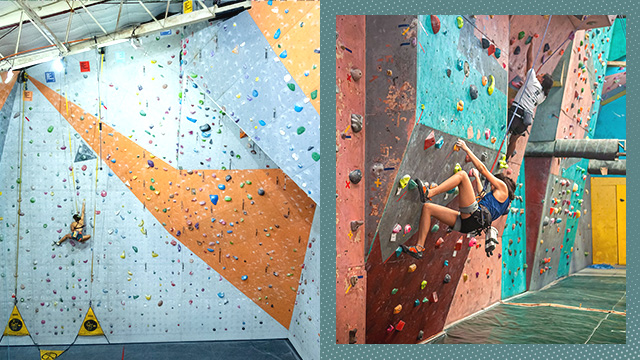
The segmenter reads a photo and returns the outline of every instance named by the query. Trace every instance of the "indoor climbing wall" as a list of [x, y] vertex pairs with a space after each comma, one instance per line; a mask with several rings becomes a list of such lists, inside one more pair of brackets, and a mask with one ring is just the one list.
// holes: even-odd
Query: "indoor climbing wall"
[[365, 249], [366, 231], [368, 225], [365, 221], [365, 187], [370, 177], [370, 173], [364, 172], [365, 138], [368, 121], [364, 119], [365, 111], [365, 93], [366, 83], [365, 52], [366, 40], [365, 36], [366, 16], [336, 16], [336, 174], [336, 247], [338, 251], [336, 255], [336, 342], [341, 344], [352, 343], [364, 343], [365, 331], [365, 308], [366, 292]]
[[[310, 102], [317, 96], [317, 88], [307, 94], [304, 90], [310, 89], [312, 80], [303, 80], [312, 74], [319, 75], [319, 4], [311, 1], [308, 6], [288, 11], [283, 2], [272, 5], [272, 10], [289, 19], [278, 30], [271, 26], [267, 32], [276, 40], [285, 37], [272, 47], [248, 12], [242, 13], [229, 20], [216, 23], [201, 30], [202, 24], [195, 25], [192, 29], [188, 28], [181, 55], [184, 63], [185, 82], [183, 86], [193, 92], [197, 88], [216, 105], [216, 110], [227, 115], [294, 181], [315, 201], [319, 202], [319, 113]], [[316, 40], [299, 48], [292, 44], [302, 38]], [[288, 60], [289, 52], [297, 55], [295, 67]], [[305, 81], [306, 88], [301, 87], [299, 80]], [[286, 151], [282, 151], [282, 143], [287, 143]], [[221, 73], [221, 68], [234, 70]], [[263, 18], [263, 25], [271, 23]], [[271, 19], [273, 23], [278, 24], [278, 19]]]
[[[366, 87], [366, 121], [375, 125], [364, 127], [367, 136], [363, 174], [366, 186], [365, 217], [365, 259], [368, 257], [375, 242], [377, 229], [390, 193], [394, 190], [394, 182], [413, 129], [415, 125], [417, 56], [416, 58], [418, 24], [416, 16], [366, 16], [366, 76], [362, 81]], [[353, 78], [353, 74], [345, 74]]]
[[551, 175], [547, 184], [547, 189], [543, 207], [541, 225], [529, 224], [529, 226], [538, 228], [538, 233], [536, 238], [527, 240], [531, 242], [535, 239], [536, 247], [534, 251], [533, 262], [528, 266], [532, 268], [531, 281], [529, 285], [529, 290], [538, 290], [560, 277], [568, 275], [569, 266], [574, 249], [573, 245], [577, 228], [577, 224], [581, 215], [582, 196], [586, 177], [586, 168], [587, 160], [581, 160], [576, 163], [575, 159], [571, 161], [566, 159], [566, 163], [575, 163], [567, 169], [561, 168], [563, 176]]
[[[417, 51], [417, 76], [415, 84], [410, 78], [399, 82], [395, 76], [407, 76], [404, 72], [396, 72], [396, 54], [371, 53], [367, 42], [367, 75], [368, 82], [367, 95], [367, 115], [372, 102], [383, 109], [385, 105], [380, 99], [397, 99], [395, 103], [403, 104], [408, 95], [383, 89], [379, 96], [369, 95], [369, 89], [381, 91], [370, 84], [385, 76], [390, 88], [408, 82], [404, 87], [416, 92], [415, 122], [405, 149], [396, 149], [402, 142], [402, 136], [390, 137], [388, 132], [409, 119], [392, 117], [393, 122], [370, 122], [367, 131], [367, 159], [391, 148], [402, 156], [400, 165], [387, 169], [385, 164], [371, 164], [366, 167], [376, 177], [389, 169], [394, 173], [384, 208], [377, 209], [380, 218], [367, 261], [368, 276], [367, 305], [367, 343], [414, 343], [426, 339], [442, 330], [453, 307], [452, 303], [458, 283], [475, 283], [470, 288], [488, 288], [481, 301], [500, 298], [499, 255], [487, 261], [480, 239], [447, 232], [447, 226], [436, 223], [427, 239], [424, 257], [419, 260], [396, 251], [401, 243], [415, 244], [421, 208], [415, 183], [408, 180], [416, 177], [437, 184], [452, 175], [457, 163], [466, 172], [472, 167], [463, 153], [454, 151], [453, 146], [458, 137], [466, 138], [471, 148], [490, 168], [505, 131], [507, 77], [506, 64], [507, 54], [495, 50], [507, 42], [496, 35], [484, 49], [481, 33], [499, 34], [501, 28], [507, 29], [507, 17], [476, 16], [472, 17], [441, 16], [435, 19], [427, 15], [416, 18], [404, 17], [367, 20], [367, 36], [396, 33], [393, 43], [376, 45], [388, 51], [402, 52], [404, 48]], [[434, 202], [457, 208], [457, 195], [453, 192], [433, 197]], [[477, 259], [476, 264], [494, 264], [479, 271], [466, 274], [465, 262], [469, 258]], [[373, 123], [386, 142], [370, 142], [375, 135]], [[368, 186], [372, 197], [377, 197], [375, 183]], [[467, 316], [472, 307], [463, 309], [458, 316]]]
[[510, 211], [506, 221], [506, 226], [502, 235], [502, 279], [501, 283], [502, 293], [502, 299], [508, 298], [526, 291], [526, 231], [527, 227], [526, 220], [526, 205], [525, 190], [526, 186], [525, 167], [522, 163], [516, 184], [517, 186], [515, 193], [516, 198], [512, 201]]
[[580, 220], [578, 223], [574, 245], [574, 256], [571, 256], [571, 262], [569, 272], [571, 274], [575, 273], [593, 264], [592, 242], [591, 199], [591, 195], [589, 189], [591, 189], [591, 177], [588, 173], [585, 181], [581, 207], [582, 208]]
[[[22, 99], [15, 98], [7, 128], [7, 139], [0, 162], [2, 182], [0, 209], [2, 249], [12, 267], [18, 262], [18, 280], [14, 284], [12, 268], [3, 268], [3, 292], [8, 300], [16, 288], [17, 305], [36, 343], [71, 344], [90, 305], [110, 342], [194, 341], [199, 340], [289, 338], [304, 358], [319, 358], [319, 255], [316, 205], [308, 189], [318, 187], [318, 178], [307, 179], [307, 190], [281, 169], [276, 156], [263, 150], [257, 136], [268, 141], [270, 134], [250, 134], [239, 127], [232, 114], [258, 112], [260, 101], [232, 105], [222, 92], [214, 96], [207, 90], [228, 88], [224, 75], [204, 81], [191, 75], [208, 71], [187, 57], [191, 52], [209, 55], [209, 47], [197, 48], [192, 39], [214, 38], [227, 47], [228, 39], [241, 40], [245, 58], [252, 56], [248, 49], [266, 40], [246, 12], [227, 20], [194, 26], [194, 30], [174, 29], [142, 38], [142, 48], [134, 49], [127, 43], [106, 48], [103, 67], [96, 50], [65, 58], [62, 72], [51, 62], [27, 69], [30, 101], [25, 101], [25, 114], [21, 116]], [[51, 244], [68, 232], [72, 214], [80, 210], [85, 200], [86, 234], [93, 236], [86, 244], [70, 240], [57, 247]], [[254, 73], [241, 62], [228, 62], [224, 68], [242, 78], [250, 75], [267, 84], [282, 83], [288, 92], [294, 93], [284, 81], [286, 70]], [[291, 106], [291, 114], [279, 117], [296, 125], [293, 131], [302, 134], [292, 105], [265, 87], [258, 89], [276, 108]], [[228, 33], [236, 26], [243, 29], [245, 40]], [[220, 47], [225, 58], [234, 57], [234, 48]], [[318, 124], [303, 123], [310, 134], [317, 133]], [[303, 109], [317, 113], [302, 97]], [[13, 345], [25, 338], [5, 337]], [[317, 13], [308, 22], [318, 21]], [[24, 140], [20, 132], [24, 121]]]

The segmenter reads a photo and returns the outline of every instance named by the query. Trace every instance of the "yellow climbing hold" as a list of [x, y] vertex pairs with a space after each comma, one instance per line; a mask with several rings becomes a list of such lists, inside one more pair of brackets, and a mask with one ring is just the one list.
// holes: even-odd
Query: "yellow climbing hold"
[[152, 252], [152, 257], [155, 257], [153, 258], [160, 256], [158, 254], [153, 251]]
[[125, 256], [125, 252], [124, 250], [120, 256], [122, 259], [125, 259], [126, 255]]
[[151, 297], [153, 296], [149, 295], [145, 295], [146, 300], [151, 300]]
[[399, 184], [400, 188], [405, 188], [411, 179], [409, 175], [405, 175], [400, 179]]
[[489, 77], [489, 81], [488, 94], [491, 96], [493, 93], [495, 86], [495, 79], [493, 75], [490, 75]]

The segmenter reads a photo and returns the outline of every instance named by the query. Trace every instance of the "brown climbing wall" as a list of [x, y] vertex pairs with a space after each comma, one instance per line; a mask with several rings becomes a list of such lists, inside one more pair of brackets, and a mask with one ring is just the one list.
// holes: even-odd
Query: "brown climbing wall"
[[367, 16], [367, 40], [366, 45], [367, 67], [366, 88], [367, 108], [367, 121], [375, 126], [364, 127], [367, 133], [365, 168], [363, 170], [367, 175], [365, 184], [367, 189], [365, 206], [366, 220], [366, 245], [365, 254], [368, 254], [388, 197], [391, 190], [415, 123], [416, 99], [416, 48], [409, 44], [417, 36], [414, 21], [417, 16]]
[[[363, 343], [365, 334], [365, 321], [366, 273], [364, 269], [364, 242], [365, 236], [364, 209], [365, 186], [369, 175], [364, 169], [365, 131], [361, 126], [367, 122], [365, 118], [365, 90], [366, 84], [365, 57], [365, 16], [336, 16], [336, 23], [336, 157], [336, 293], [336, 342], [341, 344], [350, 343], [349, 333], [352, 332], [351, 342]], [[355, 170], [361, 170], [363, 179], [356, 184], [350, 180], [349, 174]]]

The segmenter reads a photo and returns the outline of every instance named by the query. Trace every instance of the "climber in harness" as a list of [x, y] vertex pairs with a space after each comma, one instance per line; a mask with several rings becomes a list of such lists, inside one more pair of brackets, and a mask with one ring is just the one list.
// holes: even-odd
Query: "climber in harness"
[[85, 201], [83, 200], [82, 210], [80, 214], [74, 214], [73, 217], [74, 221], [72, 222], [70, 227], [71, 233], [65, 235], [58, 241], [53, 243], [57, 246], [60, 246], [63, 242], [69, 239], [75, 240], [79, 242], [84, 242], [90, 239], [92, 235], [83, 235], [83, 231], [85, 226], [84, 218], [85, 212]]
[[508, 111], [507, 121], [511, 123], [509, 130], [510, 137], [507, 148], [506, 159], [510, 159], [515, 152], [516, 145], [519, 138], [523, 136], [528, 130], [533, 121], [535, 109], [546, 99], [553, 84], [553, 77], [549, 74], [537, 74], [533, 68], [533, 45], [534, 41], [532, 40], [527, 51], [527, 78], [517, 93]]
[[[403, 251], [418, 259], [422, 257], [427, 236], [431, 228], [431, 216], [449, 226], [452, 230], [464, 233], [474, 233], [478, 235], [485, 230], [485, 250], [488, 257], [492, 255], [495, 248], [497, 235], [491, 223], [503, 215], [507, 214], [510, 203], [515, 197], [515, 182], [510, 178], [502, 174], [492, 174], [482, 162], [473, 153], [461, 138], [456, 144], [461, 150], [465, 151], [475, 167], [470, 172], [472, 177], [476, 179], [476, 187], [479, 193], [477, 198], [469, 174], [464, 171], [459, 171], [439, 185], [429, 188], [429, 184], [419, 179], [414, 179], [418, 185], [420, 200], [423, 204], [418, 235], [418, 243], [414, 246], [401, 245]], [[459, 190], [459, 212], [441, 205], [427, 202], [428, 198], [454, 189], [457, 186]], [[489, 182], [491, 186], [491, 191], [485, 194], [483, 190], [479, 175], [483, 175]]]

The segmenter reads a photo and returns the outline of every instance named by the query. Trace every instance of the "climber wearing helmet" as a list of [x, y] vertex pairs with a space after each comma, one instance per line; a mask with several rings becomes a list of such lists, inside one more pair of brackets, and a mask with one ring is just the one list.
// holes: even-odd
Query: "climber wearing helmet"
[[546, 99], [553, 84], [553, 77], [549, 74], [537, 74], [533, 68], [533, 45], [534, 41], [532, 40], [527, 51], [527, 79], [518, 91], [508, 112], [507, 121], [512, 123], [509, 129], [510, 136], [507, 148], [506, 157], [508, 159], [515, 153], [515, 149], [518, 139], [524, 135], [533, 121], [535, 109]]
[[69, 239], [75, 240], [79, 242], [84, 242], [90, 239], [91, 235], [83, 235], [83, 231], [85, 224], [84, 220], [85, 208], [85, 201], [83, 200], [82, 210], [80, 214], [74, 214], [73, 217], [74, 221], [72, 222], [70, 227], [71, 233], [65, 235], [58, 241], [53, 243], [57, 246], [60, 246], [63, 242]]
[[[449, 226], [452, 230], [464, 233], [478, 232], [491, 227], [491, 223], [507, 213], [510, 203], [515, 197], [515, 182], [510, 178], [502, 174], [492, 174], [482, 162], [476, 157], [463, 140], [459, 139], [455, 145], [465, 151], [475, 167], [468, 175], [465, 171], [459, 171], [440, 184], [430, 188], [428, 183], [415, 178], [420, 194], [420, 199], [423, 204], [418, 235], [418, 243], [414, 246], [401, 245], [402, 249], [414, 257], [420, 259], [423, 253], [427, 235], [430, 230], [432, 216], [443, 223]], [[436, 204], [427, 202], [430, 196], [435, 196], [455, 188], [459, 188], [459, 203], [460, 207], [458, 211]], [[497, 241], [486, 234], [485, 250], [488, 256], [492, 255]], [[487, 178], [491, 185], [491, 191], [484, 194], [480, 179], [480, 174]], [[476, 179], [476, 187], [479, 195], [477, 198], [469, 174]]]

